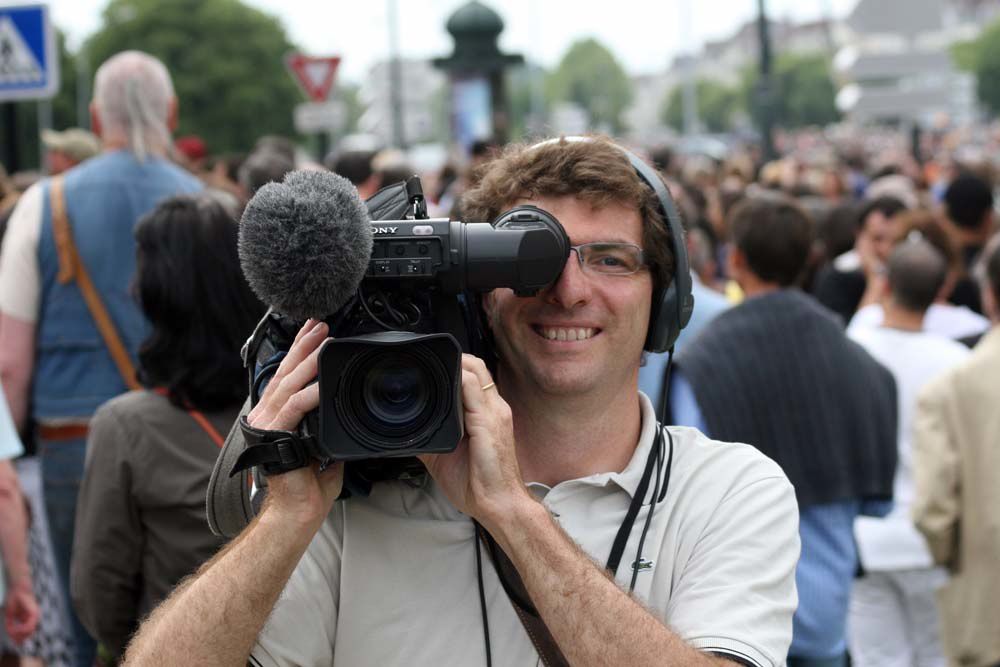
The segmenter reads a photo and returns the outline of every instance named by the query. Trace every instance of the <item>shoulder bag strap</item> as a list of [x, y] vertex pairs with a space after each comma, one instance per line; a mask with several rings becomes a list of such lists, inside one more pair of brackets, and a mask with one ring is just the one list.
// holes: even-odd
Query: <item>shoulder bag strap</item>
[[543, 620], [531, 604], [529, 595], [519, 573], [509, 558], [485, 529], [477, 523], [477, 532], [498, 573], [501, 582], [510, 599], [517, 615], [546, 667], [569, 667], [569, 664]]
[[[204, 414], [200, 411], [192, 407], [182, 407], [208, 436], [217, 447], [221, 449], [224, 445], [224, 439]], [[169, 397], [169, 390], [165, 387], [158, 387], [153, 389], [154, 393], [164, 397]]]
[[59, 260], [59, 272], [56, 279], [62, 284], [76, 281], [88, 308], [112, 358], [126, 386], [131, 390], [141, 389], [133, 363], [86, 269], [74, 240], [66, 209], [62, 176], [55, 176], [50, 181], [50, 199], [53, 229]]

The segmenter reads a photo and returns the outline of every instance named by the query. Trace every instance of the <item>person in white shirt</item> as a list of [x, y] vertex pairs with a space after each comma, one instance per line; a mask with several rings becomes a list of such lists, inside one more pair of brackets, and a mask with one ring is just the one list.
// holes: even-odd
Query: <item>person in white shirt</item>
[[[979, 338], [990, 326], [989, 320], [965, 305], [960, 305], [948, 301], [966, 271], [959, 250], [943, 224], [932, 212], [924, 210], [902, 212], [896, 219], [898, 227], [897, 236], [892, 245], [904, 242], [912, 233], [921, 236], [942, 254], [948, 266], [946, 278], [934, 302], [927, 309], [922, 322], [923, 330], [971, 345], [968, 341]], [[871, 285], [872, 295], [853, 316], [849, 323], [849, 329], [881, 326], [885, 315], [881, 301], [885, 293], [885, 276], [883, 270], [875, 275]]]
[[[531, 665], [540, 660], [492, 566], [477, 567], [476, 519], [511, 560], [531, 601], [569, 665], [660, 665], [781, 667], [786, 661], [796, 600], [794, 573], [799, 551], [795, 492], [778, 465], [747, 445], [713, 442], [692, 428], [658, 427], [649, 399], [638, 391], [638, 373], [649, 325], [654, 288], [681, 282], [672, 270], [680, 238], [671, 239], [651, 184], [621, 149], [605, 139], [592, 138], [511, 147], [489, 164], [477, 188], [467, 192], [462, 204], [474, 220], [492, 220], [513, 205], [533, 203], [561, 221], [572, 247], [559, 279], [532, 297], [516, 297], [510, 289], [496, 289], [481, 298], [498, 359], [494, 376], [479, 357], [463, 356], [462, 399], [466, 437], [451, 454], [420, 456], [429, 473], [420, 483], [378, 482], [369, 496], [335, 501], [342, 487], [343, 465], [305, 467], [269, 477], [268, 500], [256, 521], [147, 619], [125, 654], [128, 665]], [[317, 350], [330, 331], [325, 322], [308, 322], [247, 420], [257, 430], [292, 430], [318, 403]], [[640, 482], [656, 443], [674, 443], [660, 512]], [[603, 567], [618, 532], [628, 539], [621, 568]], [[634, 498], [643, 506], [632, 534], [624, 522]], [[647, 531], [647, 552], [636, 551]], [[638, 527], [651, 516], [649, 531]]]
[[849, 335], [892, 372], [896, 380], [898, 401], [898, 462], [894, 485], [894, 509], [884, 518], [859, 517], [855, 523], [855, 534], [864, 575], [855, 582], [850, 601], [848, 628], [849, 649], [856, 667], [943, 667], [945, 661], [940, 641], [935, 593], [947, 577], [942, 569], [936, 568], [925, 541], [909, 518], [914, 497], [911, 433], [917, 394], [925, 384], [962, 361], [970, 353], [966, 347], [954, 341], [925, 331], [925, 314], [946, 280], [947, 264], [942, 254], [917, 234], [898, 245], [887, 261], [887, 287], [883, 300], [884, 318], [878, 327], [851, 327]]

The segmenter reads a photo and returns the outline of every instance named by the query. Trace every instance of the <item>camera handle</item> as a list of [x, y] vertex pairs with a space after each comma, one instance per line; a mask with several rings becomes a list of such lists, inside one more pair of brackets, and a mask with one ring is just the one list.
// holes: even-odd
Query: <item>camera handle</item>
[[426, 202], [419, 177], [414, 175], [405, 182], [405, 188], [410, 206], [410, 210], [407, 219], [421, 220], [425, 220], [429, 218], [427, 211]]
[[239, 425], [247, 447], [241, 452], [229, 473], [230, 477], [250, 468], [258, 466], [268, 475], [280, 474], [306, 466], [309, 462], [308, 451], [303, 437], [291, 431], [257, 429], [249, 424], [245, 416], [240, 416]]

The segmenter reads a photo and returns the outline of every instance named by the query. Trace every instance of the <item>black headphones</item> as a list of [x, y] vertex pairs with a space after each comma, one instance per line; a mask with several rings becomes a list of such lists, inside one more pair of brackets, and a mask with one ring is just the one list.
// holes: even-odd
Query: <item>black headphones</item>
[[[673, 278], [668, 286], [655, 288], [652, 295], [649, 326], [643, 350], [653, 353], [666, 352], [673, 346], [681, 331], [689, 322], [694, 305], [691, 279], [683, 226], [673, 199], [658, 173], [637, 155], [617, 144], [608, 142], [620, 150], [629, 161], [638, 176], [656, 195], [661, 213], [668, 226], [673, 246], [674, 262]], [[594, 138], [583, 136], [568, 136], [541, 141], [528, 150], [564, 141], [569, 142], [594, 142]]]

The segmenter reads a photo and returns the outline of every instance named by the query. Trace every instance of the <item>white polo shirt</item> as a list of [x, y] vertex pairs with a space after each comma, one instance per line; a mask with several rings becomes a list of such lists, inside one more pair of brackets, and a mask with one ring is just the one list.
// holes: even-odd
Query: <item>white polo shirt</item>
[[[418, 488], [401, 482], [377, 483], [370, 497], [337, 502], [292, 575], [253, 651], [251, 665], [412, 666], [486, 664], [472, 521], [457, 511], [430, 479]], [[797, 603], [794, 574], [799, 553], [798, 510], [792, 486], [776, 464], [749, 445], [714, 442], [693, 428], [670, 427], [674, 448], [671, 478], [665, 500], [656, 506], [641, 558], [653, 566], [640, 572], [634, 594], [678, 635], [695, 648], [731, 656], [744, 664], [774, 667], [784, 664], [792, 633], [792, 617]], [[563, 482], [550, 489], [540, 484], [528, 484], [564, 530], [603, 567], [641, 477], [655, 436], [655, 417], [649, 400], [641, 394], [643, 425], [637, 449], [626, 469]], [[537, 653], [517, 617], [488, 557], [483, 553], [483, 571], [494, 666], [540, 665]], [[649, 504], [638, 514], [618, 572], [618, 583], [627, 589]]]

